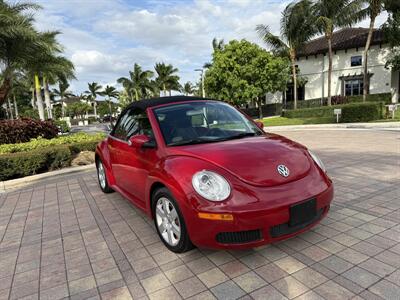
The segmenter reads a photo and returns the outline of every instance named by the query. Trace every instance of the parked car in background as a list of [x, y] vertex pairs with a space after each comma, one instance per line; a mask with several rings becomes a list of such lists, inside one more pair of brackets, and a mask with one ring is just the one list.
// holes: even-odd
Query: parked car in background
[[305, 147], [284, 137], [264, 132], [262, 123], [257, 123], [233, 107], [223, 102], [192, 97], [177, 96], [134, 102], [122, 112], [109, 136], [96, 147], [96, 162], [100, 187], [105, 193], [117, 191], [153, 218], [158, 234], [167, 248], [175, 252], [184, 252], [195, 246], [226, 249], [235, 248], [248, 248], [288, 238], [307, 230], [319, 222], [328, 212], [333, 196], [333, 185], [320, 159]]

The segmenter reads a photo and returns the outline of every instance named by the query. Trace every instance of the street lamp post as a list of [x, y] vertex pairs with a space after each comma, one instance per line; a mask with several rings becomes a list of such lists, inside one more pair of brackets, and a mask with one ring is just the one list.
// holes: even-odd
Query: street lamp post
[[202, 93], [202, 97], [205, 98], [205, 94], [204, 81], [204, 74], [205, 76], [204, 68], [200, 69], [195, 69], [195, 71], [201, 72], [201, 79]]

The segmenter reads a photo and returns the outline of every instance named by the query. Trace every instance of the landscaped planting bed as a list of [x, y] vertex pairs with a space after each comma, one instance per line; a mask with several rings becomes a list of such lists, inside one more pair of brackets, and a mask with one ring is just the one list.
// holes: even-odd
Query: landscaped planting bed
[[103, 134], [90, 135], [83, 133], [79, 133], [70, 135], [58, 137], [51, 139], [37, 138], [25, 143], [13, 144], [6, 144], [0, 145], [0, 181], [18, 178], [45, 172], [70, 166], [73, 159], [82, 151], [95, 151], [96, 145], [106, 136]]

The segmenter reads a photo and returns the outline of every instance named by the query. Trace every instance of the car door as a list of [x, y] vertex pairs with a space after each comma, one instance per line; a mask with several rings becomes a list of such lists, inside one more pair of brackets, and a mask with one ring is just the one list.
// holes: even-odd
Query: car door
[[[113, 151], [113, 157], [112, 159], [115, 163], [115, 171], [114, 175], [116, 179], [118, 187], [134, 201], [140, 206], [145, 207], [145, 189], [148, 175], [156, 159], [156, 150], [151, 148], [136, 148], [131, 146], [128, 142], [130, 137], [139, 134], [145, 134], [152, 137], [152, 130], [146, 114], [143, 110], [134, 109], [127, 111], [126, 116], [121, 122], [122, 130], [124, 136], [119, 136], [115, 142], [117, 145]], [[116, 133], [118, 132], [118, 128], [116, 128]]]

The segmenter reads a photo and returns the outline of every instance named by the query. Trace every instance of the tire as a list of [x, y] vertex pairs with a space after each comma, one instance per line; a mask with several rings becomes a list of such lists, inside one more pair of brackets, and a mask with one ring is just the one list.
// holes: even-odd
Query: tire
[[99, 158], [96, 162], [97, 174], [98, 182], [101, 189], [104, 193], [110, 193], [114, 192], [113, 189], [111, 189], [108, 183], [108, 181], [105, 169], [101, 160]]
[[177, 253], [182, 253], [190, 250], [194, 248], [194, 246], [190, 240], [182, 214], [176, 201], [167, 188], [160, 188], [153, 193], [152, 198], [152, 209], [156, 230], [161, 240], [170, 251]]

